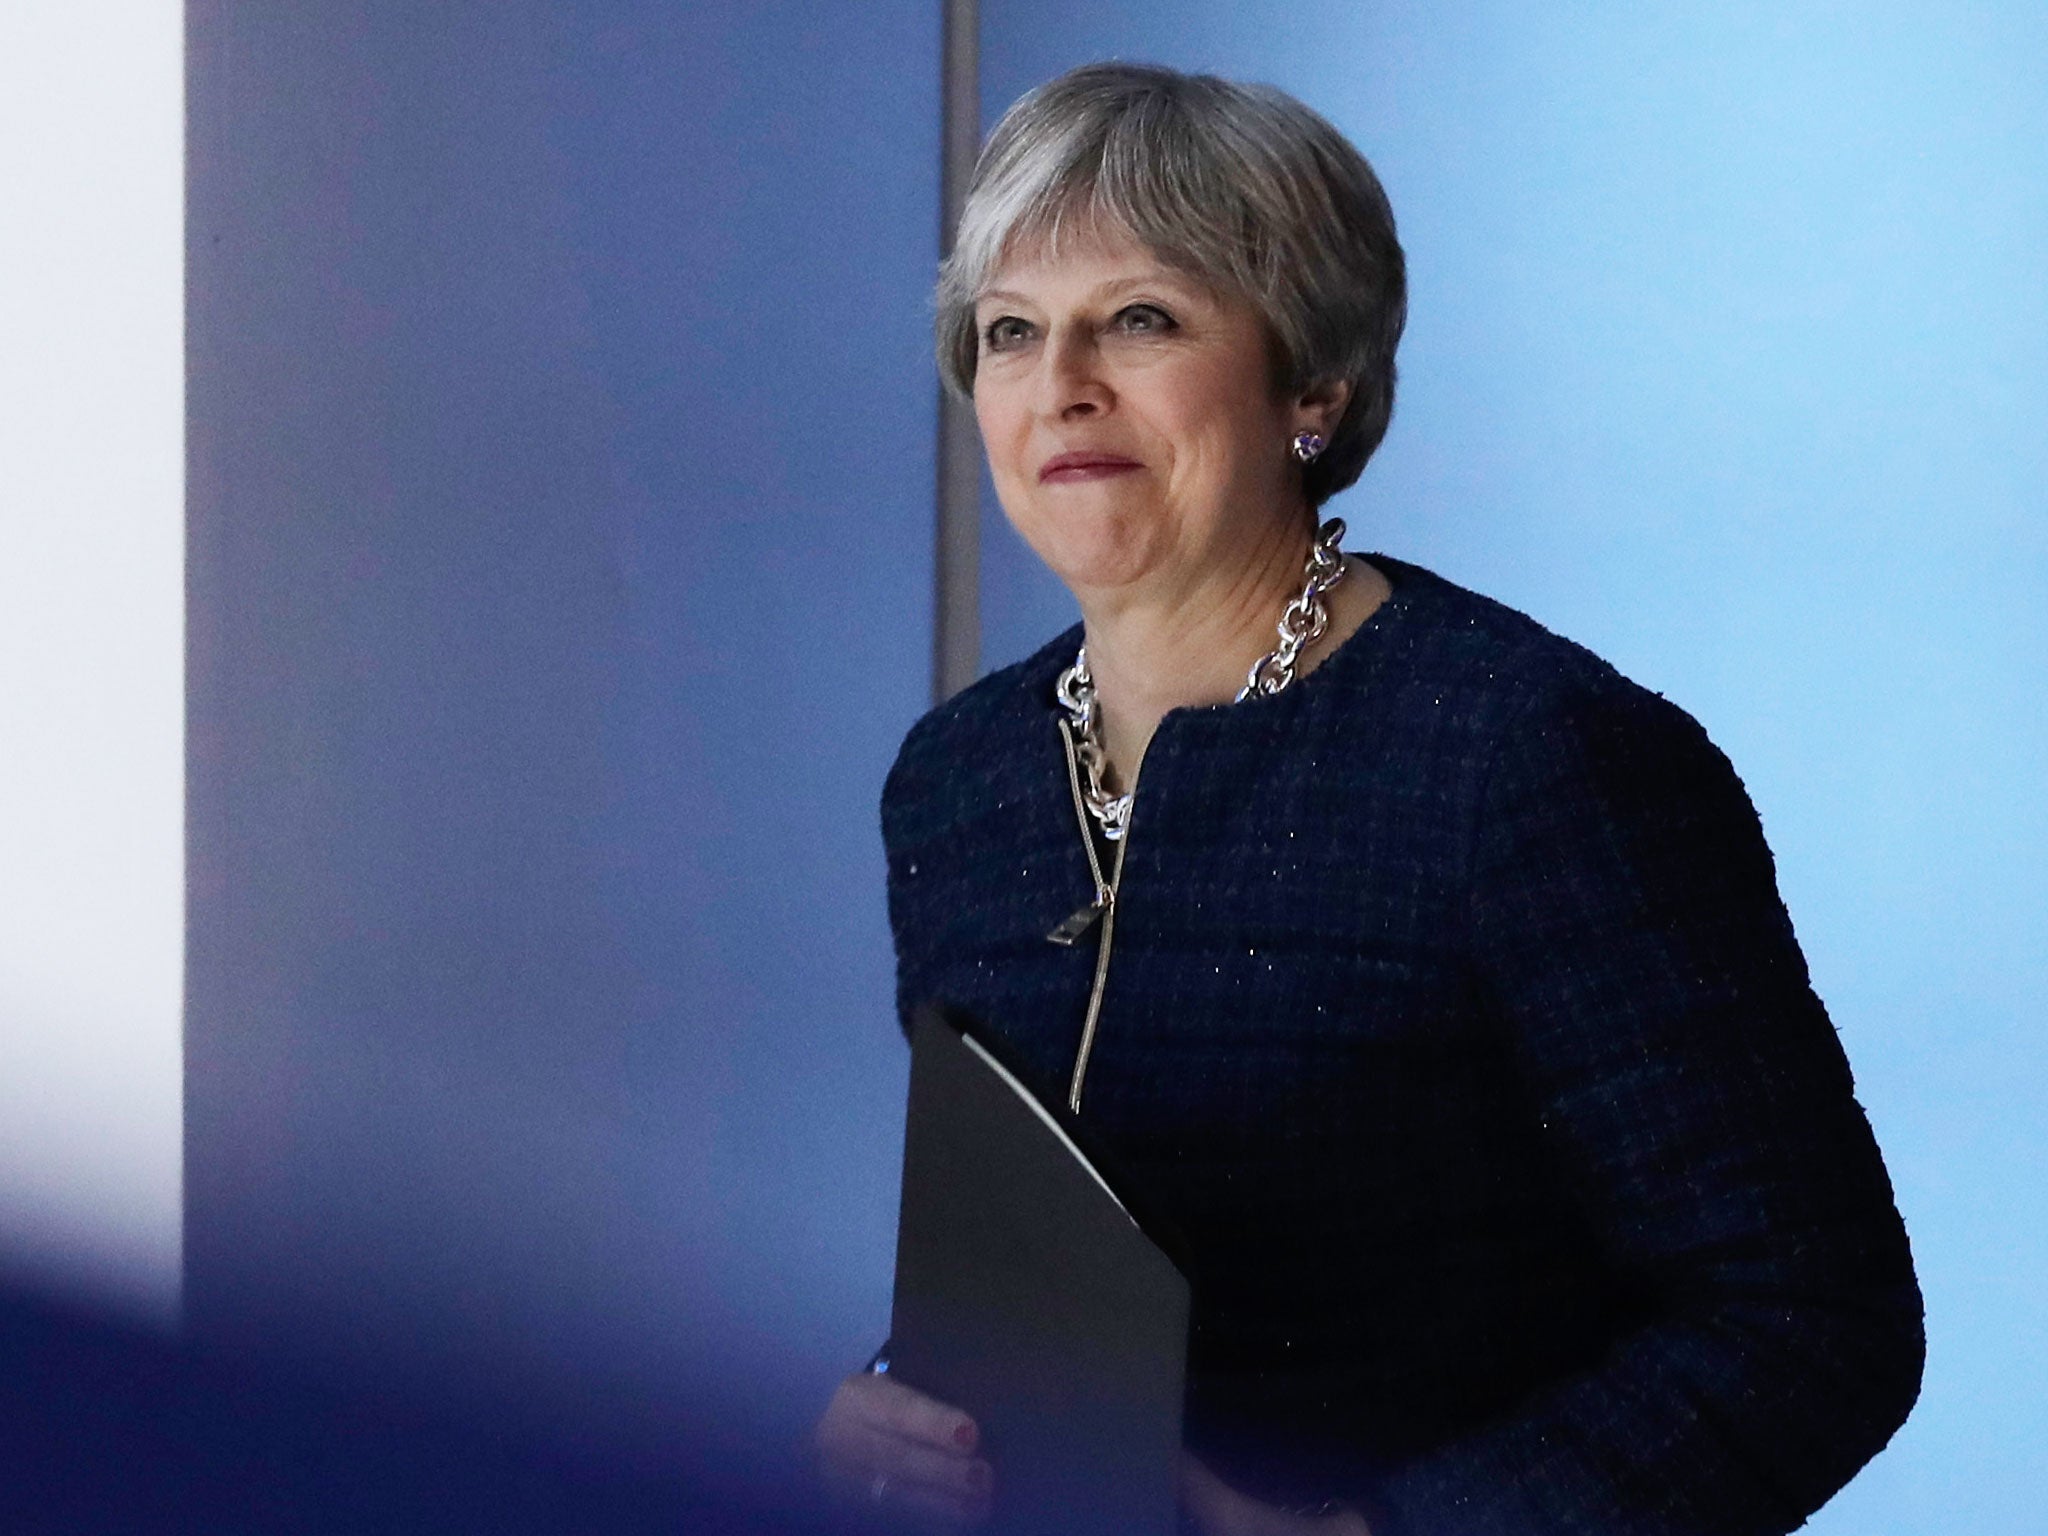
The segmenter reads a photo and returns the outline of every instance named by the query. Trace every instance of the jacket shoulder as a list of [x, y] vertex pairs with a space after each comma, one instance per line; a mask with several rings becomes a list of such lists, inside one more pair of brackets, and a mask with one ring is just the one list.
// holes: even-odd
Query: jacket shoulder
[[984, 676], [921, 716], [907, 732], [885, 781], [881, 800], [885, 842], [895, 842], [895, 828], [905, 816], [918, 815], [929, 825], [933, 818], [923, 813], [931, 801], [953, 798], [962, 776], [1009, 761], [1016, 755], [1002, 749], [1048, 728], [1045, 724], [1057, 676], [1071, 661], [1082, 639], [1081, 627], [1077, 623], [1026, 658]]
[[1414, 615], [1400, 687], [1433, 697], [1457, 698], [1480, 731], [1499, 742], [1529, 732], [1566, 728], [1573, 722], [1637, 720], [1647, 729], [1673, 730], [1705, 741], [1704, 732], [1688, 713], [1659, 694], [1633, 681], [1586, 646], [1558, 634], [1524, 612], [1416, 566], [1375, 555], [1374, 563], [1384, 563]]

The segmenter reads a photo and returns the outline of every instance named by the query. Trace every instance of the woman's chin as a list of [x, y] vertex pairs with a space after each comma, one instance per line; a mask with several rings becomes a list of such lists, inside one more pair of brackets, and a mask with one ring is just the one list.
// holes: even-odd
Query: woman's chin
[[1076, 598], [1133, 590], [1159, 569], [1159, 562], [1140, 552], [1124, 549], [1061, 552], [1057, 558], [1046, 558], [1046, 564]]
[[1164, 556], [1172, 541], [1161, 538], [1158, 530], [1136, 525], [1131, 520], [1110, 515], [1062, 519], [1059, 525], [1019, 531], [1048, 568], [1077, 596], [1091, 592], [1127, 589], [1145, 580], [1164, 563]]

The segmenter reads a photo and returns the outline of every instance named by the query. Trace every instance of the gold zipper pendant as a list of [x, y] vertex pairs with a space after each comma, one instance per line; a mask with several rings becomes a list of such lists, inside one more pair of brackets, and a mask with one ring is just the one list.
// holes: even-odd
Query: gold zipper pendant
[[1070, 948], [1109, 910], [1109, 902], [1098, 898], [1078, 908], [1046, 934], [1047, 940], [1054, 944]]
[[1117, 842], [1112, 870], [1106, 880], [1096, 853], [1081, 787], [1072, 731], [1066, 719], [1056, 720], [1062, 739], [1077, 825], [1097, 889], [1093, 902], [1075, 911], [1048, 934], [1049, 941], [1071, 947], [1100, 918], [1101, 922], [1094, 976], [1070, 1082], [1068, 1109], [1077, 1116], [1081, 1107], [1082, 1088], [1099, 1020], [1115, 928], [1116, 900], [1129, 841], [1128, 821], [1123, 838]]

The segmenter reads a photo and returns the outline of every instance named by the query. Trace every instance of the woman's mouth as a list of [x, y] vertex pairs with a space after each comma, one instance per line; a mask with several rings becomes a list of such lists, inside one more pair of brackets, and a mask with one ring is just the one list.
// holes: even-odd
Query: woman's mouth
[[1135, 471], [1142, 467], [1138, 462], [1116, 454], [1097, 452], [1071, 452], [1055, 456], [1042, 465], [1038, 477], [1041, 483], [1068, 483], [1106, 478]]

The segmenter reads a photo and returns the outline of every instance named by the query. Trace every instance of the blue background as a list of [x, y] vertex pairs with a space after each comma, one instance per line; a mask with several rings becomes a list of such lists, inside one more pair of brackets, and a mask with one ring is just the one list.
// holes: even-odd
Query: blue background
[[934, 411], [926, 296], [937, 235], [938, 32], [928, 7], [473, 4], [196, 5], [191, 9], [191, 927], [188, 1025], [187, 1317], [197, 1339], [512, 1399], [573, 1431], [662, 1446], [688, 1437], [780, 1453], [885, 1328], [903, 1085], [875, 803], [897, 741], [928, 702]]
[[[883, 770], [928, 695], [934, 403], [926, 295], [936, 249], [938, 14], [933, 5], [327, 4], [282, 9], [193, 2], [191, 14], [191, 827], [187, 1295], [194, 1337], [405, 1377], [439, 1373], [624, 1441], [694, 1437], [776, 1460], [886, 1325], [902, 1090], [874, 808]], [[1275, 81], [1331, 116], [1376, 162], [1400, 219], [1413, 285], [1400, 408], [1384, 451], [1339, 505], [1354, 535], [1530, 611], [1693, 711], [1744, 772], [1778, 856], [1784, 891], [1891, 1166], [1929, 1296], [1931, 1357], [1923, 1403], [1893, 1448], [1814, 1523], [1816, 1532], [2032, 1531], [2043, 1491], [2028, 1458], [2048, 1437], [2048, 1140], [2044, 657], [2048, 483], [2048, 15], [2035, 5], [1054, 4], [985, 0], [985, 113], [1073, 62], [1115, 54]], [[1071, 606], [989, 512], [984, 566], [985, 660], [1007, 662], [1068, 621]]]

